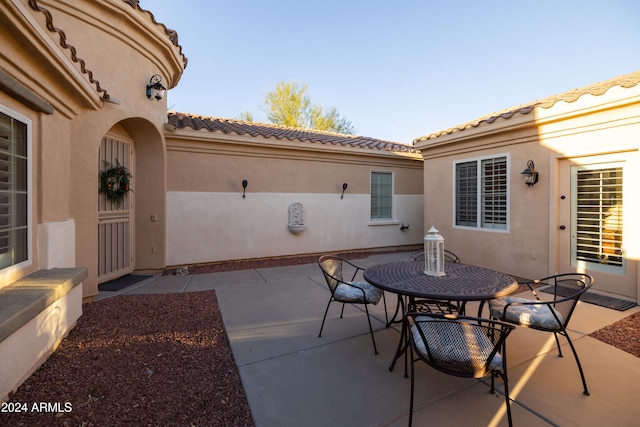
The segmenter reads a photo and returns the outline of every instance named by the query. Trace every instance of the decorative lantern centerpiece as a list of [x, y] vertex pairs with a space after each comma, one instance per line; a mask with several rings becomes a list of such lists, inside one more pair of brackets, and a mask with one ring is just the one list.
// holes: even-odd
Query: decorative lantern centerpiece
[[444, 238], [438, 234], [438, 231], [433, 225], [429, 230], [427, 235], [424, 238], [425, 264], [425, 274], [431, 276], [437, 276], [435, 277], [445, 276], [444, 265], [445, 261], [444, 254]]

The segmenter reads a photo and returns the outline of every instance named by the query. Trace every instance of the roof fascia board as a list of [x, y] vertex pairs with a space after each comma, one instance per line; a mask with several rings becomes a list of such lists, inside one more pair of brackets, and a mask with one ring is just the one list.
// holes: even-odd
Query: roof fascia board
[[535, 112], [537, 125], [541, 126], [550, 123], [561, 121], [623, 107], [640, 103], [640, 85], [629, 88], [625, 88], [618, 86], [610, 88], [605, 94], [595, 96], [586, 94], [580, 97], [580, 99], [570, 103], [561, 101], [548, 108], [537, 108]]
[[[9, 15], [13, 17], [12, 22], [17, 26], [33, 45], [33, 49], [37, 50], [47, 60], [48, 74], [56, 73], [56, 77], [63, 79], [66, 87], [70, 87], [74, 93], [87, 105], [96, 109], [102, 106], [102, 98], [95, 88], [59, 44], [52, 37], [46, 26], [42, 26], [32, 12], [39, 13], [29, 9], [19, 0], [9, 0], [9, 6], [6, 10]], [[69, 105], [68, 94], [57, 93], [42, 81], [37, 80], [28, 70], [21, 70], [22, 77], [21, 81], [28, 80], [38, 87], [37, 92], [42, 93], [55, 100], [55, 108], [69, 116], [75, 113]]]
[[[429, 157], [432, 151], [444, 152], [452, 150], [460, 150], [459, 146], [465, 145], [466, 146], [472, 145], [475, 149], [481, 147], [485, 149], [526, 142], [535, 136], [535, 117], [533, 113], [510, 118], [509, 119], [499, 118], [494, 123], [482, 123], [477, 126], [443, 135], [427, 140], [414, 141], [416, 148], [420, 150], [425, 159]], [[485, 141], [481, 144], [477, 143], [482, 140]]]
[[293, 160], [302, 160], [321, 161], [338, 163], [359, 164], [394, 165], [409, 168], [423, 169], [423, 158], [418, 154], [413, 154], [408, 158], [405, 153], [397, 153], [405, 156], [395, 156], [387, 154], [376, 153], [377, 149], [359, 148], [339, 146], [329, 146], [318, 143], [311, 143], [296, 141], [283, 141], [275, 138], [251, 137], [223, 134], [212, 135], [210, 131], [192, 131], [182, 129], [171, 133], [165, 132], [166, 147], [168, 151], [177, 151], [226, 155], [232, 155], [274, 158], [283, 158]]

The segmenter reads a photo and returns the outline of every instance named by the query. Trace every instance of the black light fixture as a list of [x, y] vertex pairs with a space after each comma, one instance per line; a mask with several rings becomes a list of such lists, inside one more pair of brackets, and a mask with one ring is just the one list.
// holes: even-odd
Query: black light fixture
[[155, 99], [158, 101], [162, 100], [167, 89], [161, 84], [162, 79], [160, 75], [155, 74], [150, 78], [149, 83], [146, 87], [146, 95], [150, 100]]
[[524, 177], [524, 181], [528, 186], [532, 186], [538, 182], [538, 173], [535, 169], [534, 161], [530, 160], [527, 163], [527, 168], [522, 172], [521, 173]]
[[242, 197], [245, 198], [246, 187], [248, 186], [248, 181], [245, 179], [242, 181], [243, 193]]
[[342, 188], [342, 192], [341, 199], [343, 199], [344, 195], [344, 193], [346, 190], [348, 186], [347, 182], [343, 183]]

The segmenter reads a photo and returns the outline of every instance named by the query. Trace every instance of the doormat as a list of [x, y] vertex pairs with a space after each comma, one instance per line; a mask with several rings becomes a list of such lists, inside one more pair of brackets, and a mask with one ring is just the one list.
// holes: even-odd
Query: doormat
[[98, 286], [99, 291], [118, 291], [153, 276], [149, 275], [135, 275], [129, 274], [119, 278], [103, 283]]
[[[635, 302], [625, 300], [599, 294], [587, 292], [581, 296], [580, 301], [601, 306], [607, 308], [619, 311], [625, 311], [636, 306]], [[559, 285], [557, 294], [560, 296], [568, 296], [573, 294], [576, 291]], [[553, 294], [553, 286], [545, 286], [539, 290], [546, 293]]]

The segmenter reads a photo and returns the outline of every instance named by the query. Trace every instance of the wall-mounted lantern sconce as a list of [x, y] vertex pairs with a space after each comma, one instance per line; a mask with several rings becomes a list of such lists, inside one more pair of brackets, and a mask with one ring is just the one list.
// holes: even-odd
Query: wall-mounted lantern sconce
[[160, 75], [155, 74], [150, 78], [149, 83], [146, 87], [146, 95], [150, 100], [155, 99], [158, 101], [162, 100], [167, 89], [161, 84], [162, 79]]
[[341, 199], [343, 199], [344, 195], [344, 193], [346, 190], [348, 186], [347, 182], [343, 183], [342, 188], [342, 192]]
[[538, 182], [538, 173], [535, 169], [534, 163], [531, 159], [527, 163], [527, 168], [522, 172], [521, 173], [524, 177], [524, 181], [528, 186], [532, 186]]
[[247, 185], [248, 185], [248, 181], [245, 179], [242, 181], [243, 193], [242, 197], [245, 198], [245, 194]]

